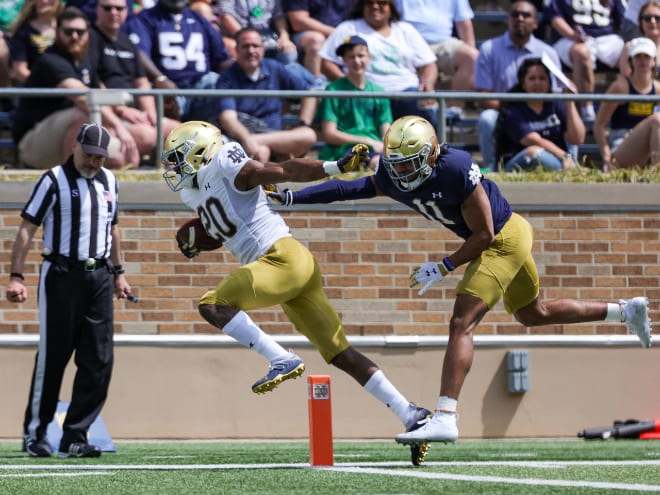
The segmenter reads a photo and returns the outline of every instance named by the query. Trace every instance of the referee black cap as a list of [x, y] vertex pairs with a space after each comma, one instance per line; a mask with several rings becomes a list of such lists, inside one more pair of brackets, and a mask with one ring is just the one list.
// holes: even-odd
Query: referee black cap
[[77, 139], [85, 153], [92, 155], [100, 155], [108, 158], [108, 147], [110, 140], [110, 134], [104, 127], [97, 124], [83, 124], [78, 134]]

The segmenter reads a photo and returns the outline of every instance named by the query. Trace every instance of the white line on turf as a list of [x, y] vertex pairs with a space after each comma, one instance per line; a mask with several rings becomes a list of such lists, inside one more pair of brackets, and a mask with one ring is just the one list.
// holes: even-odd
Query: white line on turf
[[440, 480], [465, 481], [479, 483], [498, 483], [522, 485], [547, 486], [582, 488], [615, 489], [629, 491], [633, 491], [637, 493], [644, 492], [660, 492], [660, 486], [654, 485], [599, 482], [560, 480], [551, 480], [527, 478], [523, 479], [489, 476], [475, 476], [445, 473], [438, 473], [418, 470], [410, 471], [395, 471], [377, 468], [343, 467], [329, 467], [325, 470], [354, 473], [373, 474], [417, 478]]
[[[62, 469], [71, 470], [203, 470], [260, 469], [291, 469], [360, 468], [411, 468], [410, 462], [352, 462], [350, 463], [337, 463], [333, 466], [319, 467], [314, 467], [307, 463], [231, 464], [96, 464], [12, 464], [0, 464], [0, 470], [58, 470]], [[544, 468], [561, 468], [573, 466], [660, 466], [660, 460], [627, 460], [622, 461], [482, 461], [426, 462], [422, 468], [416, 468], [413, 472], [422, 472], [425, 467], [497, 466]]]
[[86, 471], [88, 472], [64, 473], [54, 473], [50, 472], [38, 473], [26, 473], [4, 474], [0, 474], [0, 478], [27, 478], [50, 477], [70, 477], [93, 476], [103, 476], [112, 475], [113, 473], [108, 471], [102, 472]]
[[[591, 481], [526, 478], [522, 479], [491, 476], [479, 476], [434, 472], [421, 468], [401, 470], [385, 469], [394, 467], [410, 468], [410, 464], [400, 462], [337, 463], [333, 466], [313, 467], [306, 463], [272, 464], [200, 464], [124, 465], [120, 464], [114, 465], [35, 464], [27, 465], [5, 464], [0, 466], [0, 470], [33, 471], [47, 471], [66, 470], [70, 475], [72, 471], [90, 473], [134, 470], [153, 471], [263, 469], [314, 469], [331, 471], [406, 477], [424, 479], [463, 481], [478, 483], [496, 483], [537, 486], [580, 487], [602, 489], [613, 489], [638, 492], [660, 492], [660, 486], [635, 483], [629, 484]], [[425, 467], [496, 466], [554, 468], [591, 465], [606, 466], [660, 466], [660, 460], [641, 460], [637, 461], [496, 461], [474, 462], [426, 462]]]

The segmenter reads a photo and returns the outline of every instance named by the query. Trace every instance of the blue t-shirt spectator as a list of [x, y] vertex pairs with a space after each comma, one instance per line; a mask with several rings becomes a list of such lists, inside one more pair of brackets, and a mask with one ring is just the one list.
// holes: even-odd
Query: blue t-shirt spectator
[[311, 17], [319, 21], [324, 24], [331, 26], [336, 26], [347, 18], [348, 13], [352, 5], [352, 1], [342, 0], [283, 0], [283, 9], [285, 12], [292, 11], [308, 11]]
[[[238, 63], [232, 64], [227, 70], [223, 72], [217, 84], [217, 89], [273, 90], [309, 90], [309, 83], [289, 72], [284, 65], [274, 59], [264, 58], [261, 63], [259, 74], [256, 81], [247, 76]], [[279, 130], [283, 128], [282, 117], [282, 100], [278, 98], [257, 97], [243, 98], [225, 97], [218, 100], [218, 113], [228, 110], [234, 110], [262, 120], [272, 130]]]
[[537, 113], [524, 102], [512, 102], [503, 110], [503, 121], [507, 123], [502, 128], [503, 132], [498, 143], [498, 162], [501, 156], [506, 160], [526, 148], [520, 143], [524, 137], [533, 132], [537, 132], [544, 138], [552, 142], [562, 149], [568, 149], [568, 144], [565, 139], [567, 117], [565, 105], [562, 101], [545, 101], [541, 113]]

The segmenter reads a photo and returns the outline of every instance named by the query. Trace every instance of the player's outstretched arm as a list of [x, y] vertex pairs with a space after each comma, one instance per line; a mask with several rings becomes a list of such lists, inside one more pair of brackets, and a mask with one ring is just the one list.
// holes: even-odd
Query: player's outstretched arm
[[274, 185], [263, 186], [269, 202], [274, 205], [287, 207], [297, 204], [326, 204], [338, 201], [365, 199], [375, 197], [378, 193], [371, 177], [367, 176], [350, 181], [339, 180], [337, 179], [324, 182], [307, 187], [297, 191], [293, 191], [289, 189], [280, 190]]
[[305, 158], [294, 158], [281, 162], [268, 162], [264, 164], [253, 160], [247, 162], [237, 177], [236, 185], [242, 189], [249, 189], [254, 187], [285, 182], [308, 182], [313, 181], [347, 172], [368, 168], [369, 157], [368, 148], [365, 144], [357, 144], [337, 161], [324, 161]]

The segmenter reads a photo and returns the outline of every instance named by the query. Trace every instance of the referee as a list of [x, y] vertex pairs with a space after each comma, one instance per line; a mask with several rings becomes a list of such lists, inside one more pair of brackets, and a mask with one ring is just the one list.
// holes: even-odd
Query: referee
[[46, 435], [47, 427], [54, 417], [65, 368], [74, 352], [77, 367], [70, 405], [63, 424], [63, 433], [58, 452], [59, 457], [97, 457], [101, 455], [100, 447], [87, 443], [87, 431], [100, 412], [107, 397], [113, 362], [113, 292], [120, 298], [130, 297], [130, 287], [125, 279], [121, 261], [118, 221], [118, 185], [113, 174], [102, 166], [108, 156], [109, 133], [103, 126], [84, 123], [79, 132], [71, 155], [64, 164], [58, 165], [45, 172], [37, 182], [21, 214], [22, 219], [12, 251], [10, 281], [6, 290], [6, 298], [13, 303], [25, 302], [27, 295], [23, 273], [24, 263], [36, 230], [43, 224], [43, 262], [40, 269], [38, 296], [40, 336], [23, 428], [25, 450], [31, 457], [51, 457], [52, 451]]

